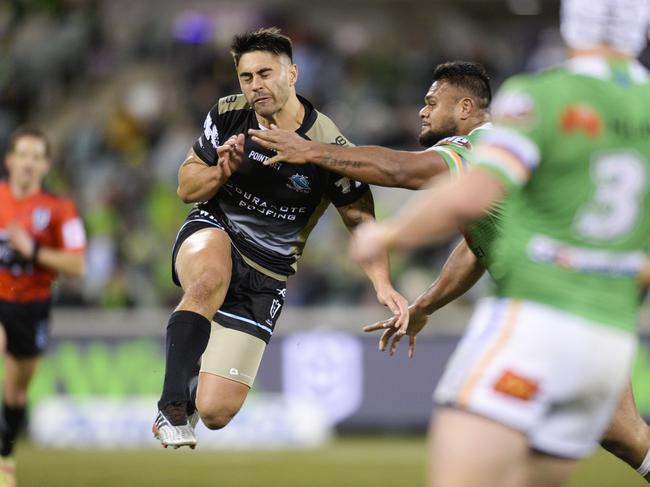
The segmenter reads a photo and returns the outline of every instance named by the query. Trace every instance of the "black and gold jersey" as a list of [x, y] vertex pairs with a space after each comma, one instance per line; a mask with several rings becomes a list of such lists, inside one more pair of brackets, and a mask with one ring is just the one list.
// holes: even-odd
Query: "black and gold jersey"
[[[370, 189], [367, 185], [349, 179], [312, 164], [279, 164], [264, 166], [262, 162], [273, 156], [273, 152], [253, 142], [247, 134], [248, 129], [260, 127], [254, 112], [242, 94], [223, 98], [209, 111], [204, 124], [204, 131], [193, 147], [195, 153], [210, 166], [217, 163], [216, 148], [233, 135], [245, 133], [244, 156], [239, 168], [209, 201], [197, 204], [197, 208], [227, 231], [236, 249], [246, 258], [273, 273], [287, 276], [295, 273], [296, 263], [302, 253], [307, 237], [330, 202], [338, 207], [353, 203]], [[351, 145], [330, 119], [316, 110], [306, 99], [299, 97], [305, 109], [304, 119], [297, 133], [306, 139], [341, 145]]]

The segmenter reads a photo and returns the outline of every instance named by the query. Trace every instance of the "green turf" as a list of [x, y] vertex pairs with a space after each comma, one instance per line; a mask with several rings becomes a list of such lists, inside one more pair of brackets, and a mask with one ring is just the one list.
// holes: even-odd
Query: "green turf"
[[[367, 437], [360, 438], [341, 438], [325, 448], [302, 451], [246, 451], [132, 450], [107, 451], [93, 450], [45, 450], [26, 444], [19, 445], [17, 454], [19, 486], [24, 487], [56, 487], [61, 486], [108, 487], [123, 486], [146, 487], [150, 486], [197, 487], [208, 486], [231, 487], [382, 487], [423, 486], [425, 477], [425, 443], [423, 438]], [[629, 468], [605, 452], [600, 453], [579, 465], [569, 487], [641, 487], [649, 485]]]

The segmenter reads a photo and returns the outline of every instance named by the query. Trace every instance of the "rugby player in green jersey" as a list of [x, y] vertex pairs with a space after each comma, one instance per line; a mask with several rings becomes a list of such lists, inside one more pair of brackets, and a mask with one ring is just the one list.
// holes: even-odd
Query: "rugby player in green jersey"
[[[432, 85], [425, 97], [425, 105], [420, 112], [422, 127], [419, 139], [422, 145], [430, 148], [420, 152], [398, 151], [376, 146], [344, 147], [307, 140], [290, 131], [279, 129], [251, 131], [254, 140], [264, 146], [276, 150], [276, 156], [268, 160], [270, 164], [311, 162], [353, 179], [383, 186], [419, 189], [434, 176], [448, 172], [457, 174], [463, 171], [478, 136], [486, 129], [490, 129], [488, 109], [491, 96], [488, 77], [483, 67], [476, 63], [455, 61], [438, 65], [434, 71]], [[410, 305], [407, 334], [409, 338], [408, 354], [410, 358], [415, 353], [416, 337], [427, 323], [431, 314], [462, 295], [474, 285], [487, 269], [490, 273], [491, 245], [498, 231], [497, 215], [493, 214], [465, 228], [464, 238], [452, 252], [435, 282]], [[602, 445], [634, 468], [641, 466], [650, 446], [650, 430], [635, 407], [632, 391], [628, 386]], [[383, 330], [379, 345], [381, 351], [388, 347], [392, 356], [402, 337], [394, 317], [363, 328], [368, 332]]]
[[[435, 394], [439, 407], [432, 426], [430, 482], [438, 486], [485, 485], [563, 485], [578, 459], [590, 453], [602, 435], [623, 392], [636, 345], [638, 289], [635, 277], [642, 266], [650, 229], [650, 204], [646, 195], [650, 153], [650, 141], [646, 132], [650, 124], [644, 100], [650, 98], [648, 74], [633, 58], [644, 45], [648, 16], [648, 2], [627, 0], [564, 1], [562, 31], [573, 55], [566, 66], [537, 76], [514, 78], [504, 85], [493, 109], [500, 127], [487, 133], [476, 156], [477, 168], [456, 181], [442, 183], [393, 221], [361, 228], [351, 250], [360, 262], [385, 248], [414, 246], [483, 217], [499, 201], [504, 199], [502, 232], [495, 243], [490, 271], [496, 283], [496, 296], [481, 303]], [[647, 471], [646, 458], [638, 471]]]

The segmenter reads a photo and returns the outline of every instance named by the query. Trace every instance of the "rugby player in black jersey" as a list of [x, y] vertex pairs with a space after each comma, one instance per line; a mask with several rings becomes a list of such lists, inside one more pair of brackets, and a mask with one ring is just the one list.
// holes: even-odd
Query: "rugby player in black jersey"
[[[231, 48], [242, 93], [220, 99], [207, 115], [204, 130], [180, 168], [178, 194], [184, 201], [197, 203], [180, 229], [173, 250], [173, 279], [183, 290], [183, 297], [168, 323], [165, 380], [153, 431], [164, 446], [195, 446], [196, 440], [193, 428], [199, 415], [209, 429], [223, 428], [240, 409], [255, 378], [265, 347], [271, 336], [285, 298], [287, 276], [294, 273], [308, 235], [330, 202], [334, 204], [349, 229], [374, 218], [374, 203], [368, 186], [315, 165], [263, 164], [274, 153], [243, 136], [248, 130], [269, 127], [273, 124], [313, 140], [342, 145], [350, 145], [331, 120], [319, 112], [306, 100], [296, 94], [297, 67], [292, 63], [291, 41], [276, 29], [263, 29], [234, 37]], [[398, 317], [396, 325], [404, 332], [408, 321], [407, 301], [394, 290], [390, 282], [387, 255], [363, 267], [376, 290], [378, 299]], [[202, 356], [197, 388], [187, 387], [197, 371], [197, 363]]]

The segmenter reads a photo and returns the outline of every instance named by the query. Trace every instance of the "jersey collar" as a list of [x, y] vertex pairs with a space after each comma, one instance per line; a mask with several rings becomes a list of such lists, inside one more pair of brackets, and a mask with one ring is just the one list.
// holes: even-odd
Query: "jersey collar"
[[[574, 73], [605, 80], [609, 80], [613, 79], [613, 74], [612, 63], [603, 57], [595, 56], [577, 56], [570, 59], [565, 63], [568, 70]], [[636, 83], [646, 83], [650, 81], [650, 77], [647, 70], [636, 60], [622, 61], [620, 65], [626, 65], [631, 80]]]
[[307, 131], [311, 129], [317, 117], [317, 112], [309, 101], [303, 97], [297, 94], [299, 101], [303, 104], [305, 111], [304, 117], [301, 126], [295, 131], [302, 136], [306, 136]]
[[471, 130], [468, 134], [468, 136], [470, 136], [476, 131], [484, 129], [491, 129], [493, 126], [494, 125], [490, 122], [486, 122], [478, 126]]

